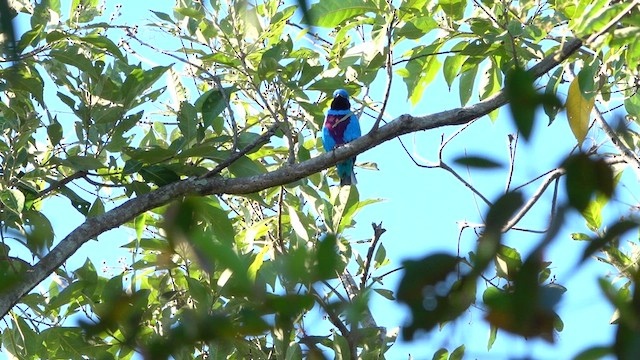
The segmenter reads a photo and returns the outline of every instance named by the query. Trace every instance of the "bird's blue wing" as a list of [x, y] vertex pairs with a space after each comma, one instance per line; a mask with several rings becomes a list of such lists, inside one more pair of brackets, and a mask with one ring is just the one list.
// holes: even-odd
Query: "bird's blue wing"
[[344, 134], [344, 138], [345, 142], [349, 142], [358, 138], [361, 136], [361, 130], [359, 122], [355, 114], [352, 114], [349, 120], [349, 123], [346, 128]]
[[336, 143], [329, 131], [327, 127], [323, 127], [322, 140], [323, 146], [326, 152], [332, 151], [335, 147]]

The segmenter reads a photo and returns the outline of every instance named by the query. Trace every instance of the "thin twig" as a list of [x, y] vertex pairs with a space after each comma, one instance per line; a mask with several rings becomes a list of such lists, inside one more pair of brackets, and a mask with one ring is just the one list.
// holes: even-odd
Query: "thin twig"
[[382, 221], [378, 224], [374, 223], [371, 224], [374, 232], [371, 243], [369, 247], [367, 255], [365, 260], [364, 267], [360, 287], [360, 291], [363, 291], [365, 288], [367, 279], [369, 278], [369, 272], [370, 268], [373, 258], [374, 252], [377, 247], [377, 244], [381, 237], [386, 231], [386, 229], [382, 228]]
[[502, 231], [505, 232], [509, 230], [515, 226], [537, 202], [544, 193], [548, 186], [554, 181], [561, 176], [565, 174], [565, 170], [562, 168], [558, 168], [551, 172], [547, 178], [543, 182], [536, 191], [523, 206], [509, 221], [503, 228]]
[[356, 343], [354, 340], [351, 332], [342, 321], [338, 315], [327, 305], [322, 297], [313, 286], [309, 286], [309, 290], [311, 294], [316, 300], [318, 304], [324, 311], [327, 315], [332, 324], [339, 330], [341, 334], [347, 341], [352, 354], [356, 354], [357, 348]]
[[439, 166], [441, 168], [449, 172], [461, 182], [463, 183], [463, 185], [469, 189], [480, 198], [482, 199], [484, 203], [488, 205], [492, 205], [493, 204], [472, 185], [461, 177], [458, 173], [445, 163], [441, 162]]
[[70, 182], [77, 179], [85, 177], [88, 173], [85, 171], [78, 171], [73, 174], [52, 184], [47, 188], [39, 192], [36, 196], [36, 198], [40, 198], [46, 196], [48, 193], [58, 189], [64, 186]]
[[616, 133], [609, 125], [604, 118], [602, 113], [597, 106], [594, 106], [594, 111], [596, 120], [604, 132], [609, 138], [614, 147], [619, 151], [621, 156], [625, 159], [626, 163], [631, 167], [636, 174], [636, 175], [640, 180], [640, 159], [637, 154], [627, 147]]
[[510, 134], [508, 136], [509, 158], [509, 167], [506, 185], [505, 188], [505, 192], [508, 192], [511, 185], [512, 180], [515, 166], [515, 159], [517, 148], [519, 136], [518, 132], [514, 136]]

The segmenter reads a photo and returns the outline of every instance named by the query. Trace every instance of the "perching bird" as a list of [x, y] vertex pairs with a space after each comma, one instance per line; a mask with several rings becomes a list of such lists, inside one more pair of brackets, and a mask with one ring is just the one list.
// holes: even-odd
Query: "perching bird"
[[[359, 122], [357, 118], [350, 108], [349, 95], [345, 89], [338, 89], [333, 94], [333, 98], [324, 123], [322, 140], [325, 151], [329, 152], [336, 148], [360, 137], [361, 135], [361, 130]], [[336, 166], [341, 186], [357, 184], [354, 171], [355, 157], [337, 163]]]

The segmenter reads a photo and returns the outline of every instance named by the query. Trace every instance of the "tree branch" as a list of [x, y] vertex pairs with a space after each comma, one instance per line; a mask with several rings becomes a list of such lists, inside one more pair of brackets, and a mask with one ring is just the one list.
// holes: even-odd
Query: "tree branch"
[[[276, 170], [259, 175], [241, 178], [228, 178], [216, 177], [202, 178], [194, 177], [170, 184], [126, 201], [121, 205], [98, 216], [88, 218], [67, 236], [44, 257], [28, 272], [23, 275], [22, 281], [0, 295], [0, 313], [3, 318], [19, 300], [59, 267], [86, 242], [111, 229], [118, 227], [142, 213], [169, 203], [174, 200], [189, 195], [236, 194], [246, 194], [293, 182], [332, 166], [338, 162], [356, 155], [404, 134], [447, 126], [464, 124], [481, 117], [506, 104], [507, 100], [504, 89], [493, 96], [473, 105], [423, 116], [403, 115], [374, 131], [332, 151], [303, 162], [292, 165], [286, 165]], [[565, 60], [583, 45], [581, 39], [569, 39], [559, 51], [547, 57], [534, 66], [529, 71], [534, 78], [540, 77]]]

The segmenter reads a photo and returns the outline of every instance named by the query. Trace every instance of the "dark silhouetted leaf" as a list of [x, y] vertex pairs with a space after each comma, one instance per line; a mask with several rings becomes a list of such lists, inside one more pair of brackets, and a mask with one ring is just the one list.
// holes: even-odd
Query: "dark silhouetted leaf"
[[180, 180], [180, 176], [172, 170], [166, 166], [162, 165], [150, 165], [142, 168], [138, 171], [139, 173], [147, 183], [152, 183], [158, 186], [162, 186], [170, 184], [176, 182]]
[[480, 156], [475, 156], [471, 155], [469, 156], [464, 156], [455, 158], [454, 162], [460, 165], [475, 168], [491, 169], [502, 168], [503, 166], [502, 164], [496, 161]]
[[456, 318], [467, 309], [475, 297], [475, 280], [466, 282], [456, 281], [458, 276], [458, 258], [447, 254], [432, 254], [420, 260], [408, 260], [403, 263], [405, 272], [396, 292], [398, 300], [408, 305], [412, 315], [411, 323], [403, 328], [403, 335], [406, 339], [411, 340], [415, 332], [419, 329], [430, 331], [439, 324]]
[[525, 140], [529, 140], [533, 130], [536, 107], [540, 104], [540, 96], [536, 92], [533, 83], [534, 79], [532, 75], [520, 67], [515, 67], [508, 75], [505, 80], [505, 89], [507, 97], [509, 101], [509, 108], [516, 126], [519, 131]]
[[614, 189], [614, 181], [613, 172], [609, 165], [602, 159], [592, 159], [586, 154], [580, 153], [572, 156], [565, 160], [563, 166], [566, 171], [566, 181], [565, 183], [569, 204], [579, 211], [584, 211], [589, 204], [594, 193], [598, 192], [610, 199]]

